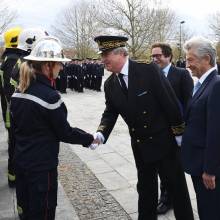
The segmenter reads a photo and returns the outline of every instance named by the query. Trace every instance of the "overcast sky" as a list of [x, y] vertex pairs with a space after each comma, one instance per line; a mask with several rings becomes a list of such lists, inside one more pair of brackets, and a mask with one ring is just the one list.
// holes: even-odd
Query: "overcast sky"
[[[50, 31], [52, 23], [54, 24], [56, 18], [61, 10], [76, 0], [9, 0], [5, 2], [9, 2], [11, 7], [12, 5], [18, 11], [19, 17], [13, 25], [20, 25], [24, 27], [39, 26], [44, 28]], [[216, 12], [216, 11], [220, 11], [220, 0], [203, 0], [205, 1], [197, 0], [162, 0], [163, 3], [167, 2], [166, 4], [173, 9], [174, 9], [179, 17], [180, 21], [184, 20], [185, 22], [184, 27], [191, 29], [196, 34], [200, 34], [205, 36], [209, 35], [208, 27], [208, 23], [209, 15]], [[142, 1], [148, 1], [144, 0]]]

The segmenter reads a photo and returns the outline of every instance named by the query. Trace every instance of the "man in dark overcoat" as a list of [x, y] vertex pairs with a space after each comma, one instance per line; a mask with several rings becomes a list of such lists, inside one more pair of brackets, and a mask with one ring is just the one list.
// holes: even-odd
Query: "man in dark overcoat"
[[106, 107], [102, 116], [100, 124], [95, 135], [99, 139], [100, 143], [106, 143], [119, 115], [123, 118], [128, 127], [131, 138], [131, 144], [136, 164], [138, 177], [137, 189], [139, 196], [138, 204], [139, 220], [157, 220], [158, 180], [157, 175], [159, 166], [162, 166], [167, 177], [173, 195], [174, 213], [177, 220], [193, 220], [193, 214], [185, 178], [178, 155], [178, 147], [175, 138], [176, 135], [181, 135], [184, 129], [184, 125], [179, 104], [175, 95], [165, 76], [161, 74], [159, 68], [154, 64], [137, 63], [129, 59], [127, 50], [125, 46], [128, 38], [120, 36], [99, 36], [94, 39], [98, 44], [101, 53], [102, 61], [107, 69], [113, 73], [105, 82], [104, 87], [106, 103]]
[[[172, 59], [173, 55], [172, 53], [172, 49], [170, 45], [166, 43], [159, 42], [153, 44], [151, 48], [151, 53], [152, 61], [156, 63], [159, 67], [164, 75], [166, 76], [170, 83], [178, 99], [179, 103], [181, 109], [183, 114], [184, 114], [187, 104], [189, 100], [192, 96], [193, 84], [193, 80], [189, 72], [185, 68], [175, 67], [172, 63]], [[158, 204], [157, 211], [158, 214], [165, 214], [173, 206], [172, 201], [172, 196], [169, 190], [168, 183], [167, 185], [166, 175], [163, 174], [163, 169], [159, 169], [159, 174], [161, 182], [160, 186], [161, 192]]]

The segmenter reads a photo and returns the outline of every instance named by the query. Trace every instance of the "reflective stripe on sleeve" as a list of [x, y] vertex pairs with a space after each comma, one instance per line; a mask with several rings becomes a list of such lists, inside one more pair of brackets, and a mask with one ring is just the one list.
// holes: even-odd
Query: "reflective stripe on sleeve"
[[3, 72], [4, 71], [0, 70], [0, 76], [1, 80], [2, 88], [4, 88], [4, 83]]
[[10, 83], [13, 87], [14, 85], [14, 88], [17, 88], [18, 84], [17, 81], [16, 81], [12, 78], [10, 78]]
[[48, 108], [46, 109], [53, 110], [59, 108], [63, 102], [60, 98], [56, 103], [52, 104], [48, 103], [41, 99], [35, 96], [29, 94], [19, 93], [15, 93], [11, 96], [15, 98], [20, 98], [30, 100], [42, 106], [43, 107]]

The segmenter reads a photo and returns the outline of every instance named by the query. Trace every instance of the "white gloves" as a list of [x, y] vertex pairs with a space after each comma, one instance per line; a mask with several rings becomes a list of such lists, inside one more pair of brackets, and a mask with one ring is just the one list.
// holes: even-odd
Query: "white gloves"
[[98, 144], [103, 144], [105, 140], [105, 139], [102, 133], [101, 132], [98, 132], [94, 133], [93, 137], [94, 135], [94, 139], [95, 139], [100, 143]]
[[94, 136], [94, 140], [93, 143], [88, 147], [92, 150], [95, 150], [100, 144], [104, 144], [102, 143], [106, 140], [105, 139], [102, 133], [100, 132], [96, 132], [95, 134], [94, 132], [93, 138]]
[[96, 143], [92, 144], [88, 147], [92, 150], [95, 150], [98, 146], [98, 144], [94, 144]]
[[178, 146], [180, 147], [182, 142], [182, 136], [175, 136], [176, 141]]

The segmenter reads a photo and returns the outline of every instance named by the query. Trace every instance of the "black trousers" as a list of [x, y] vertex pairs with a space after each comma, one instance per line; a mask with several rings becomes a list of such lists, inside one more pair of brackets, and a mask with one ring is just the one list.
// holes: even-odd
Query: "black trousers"
[[[11, 122], [9, 127], [7, 127], [8, 135], [8, 180], [12, 182], [15, 182], [14, 168], [13, 163], [14, 152], [15, 144], [15, 139], [13, 130], [12, 125], [12, 123]], [[4, 122], [5, 123], [6, 123], [6, 119], [9, 109], [8, 109], [9, 107], [5, 94], [1, 86], [0, 90], [1, 94], [0, 95], [1, 101], [2, 115]], [[11, 114], [10, 116], [10, 121], [11, 119]], [[0, 83], [2, 83], [1, 81], [0, 79]]]
[[8, 171], [9, 175], [15, 175], [14, 168], [14, 162], [13, 162], [15, 147], [15, 139], [13, 127], [12, 126], [6, 130], [8, 130]]
[[219, 181], [220, 180], [216, 179], [216, 187], [214, 190], [206, 189], [203, 183], [202, 177], [200, 176], [191, 176], [193, 183], [196, 195], [197, 200], [197, 204], [198, 212], [200, 220], [219, 220], [220, 218], [220, 188]]
[[57, 169], [47, 171], [35, 172], [28, 172], [23, 170], [16, 167], [16, 191], [17, 201], [18, 213], [21, 220], [55, 220], [55, 214], [57, 203], [57, 190], [58, 186], [57, 179]]
[[[163, 164], [162, 164], [160, 165], [159, 166], [158, 172], [160, 179], [160, 202], [162, 202], [168, 205], [172, 205], [172, 194], [169, 190], [168, 184], [169, 186], [169, 182], [166, 178], [166, 173], [164, 174]], [[179, 155], [180, 153], [180, 148], [177, 149], [178, 153]]]
[[165, 157], [160, 160], [153, 162], [148, 163], [143, 161], [141, 155], [135, 154], [135, 159], [137, 168], [138, 176], [137, 190], [139, 195], [138, 205], [138, 209], [139, 215], [138, 220], [157, 220], [157, 215], [156, 210], [158, 202], [158, 171], [159, 167], [162, 169], [168, 184], [166, 187], [172, 194], [174, 213], [177, 220], [194, 220], [193, 213], [191, 203], [188, 191], [185, 176], [181, 164], [178, 151], [179, 150], [175, 149]]
[[101, 91], [102, 80], [102, 76], [97, 76], [95, 80], [95, 90], [97, 91]]

